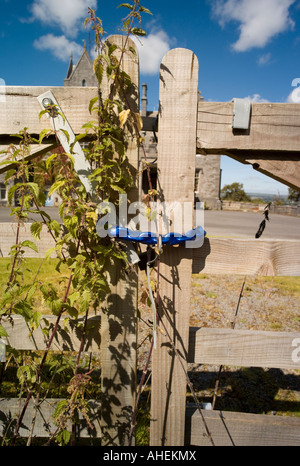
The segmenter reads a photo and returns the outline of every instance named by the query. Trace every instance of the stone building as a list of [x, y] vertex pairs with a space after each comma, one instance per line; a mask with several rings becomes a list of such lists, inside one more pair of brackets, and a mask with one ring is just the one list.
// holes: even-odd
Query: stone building
[[71, 53], [69, 65], [66, 78], [64, 80], [64, 86], [83, 87], [97, 87], [97, 80], [95, 75], [93, 71], [93, 64], [89, 55], [86, 48], [86, 44], [85, 42], [83, 52], [80, 57], [77, 63], [74, 66], [73, 60], [72, 53]]
[[195, 188], [195, 199], [204, 202], [206, 208], [217, 210], [221, 208], [220, 191], [220, 155], [211, 154], [209, 155], [201, 155], [197, 154], [196, 157]]

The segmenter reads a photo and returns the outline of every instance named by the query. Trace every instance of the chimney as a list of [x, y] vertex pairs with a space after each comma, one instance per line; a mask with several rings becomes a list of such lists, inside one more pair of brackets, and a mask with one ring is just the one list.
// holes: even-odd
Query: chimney
[[147, 115], [147, 85], [144, 83], [142, 86], [143, 93], [142, 96], [142, 110], [141, 115], [144, 117], [148, 116]]

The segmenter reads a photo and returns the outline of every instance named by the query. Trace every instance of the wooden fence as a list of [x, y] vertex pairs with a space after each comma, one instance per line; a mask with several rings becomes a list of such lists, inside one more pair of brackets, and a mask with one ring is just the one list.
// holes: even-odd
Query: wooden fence
[[[189, 328], [189, 341], [186, 359], [188, 363], [206, 364], [214, 366], [252, 367], [294, 369], [299, 369], [300, 351], [300, 333], [288, 332], [275, 332], [214, 328], [193, 328]], [[208, 427], [215, 445], [291, 445], [300, 445], [300, 419], [296, 417], [264, 415], [223, 411], [212, 411], [202, 410], [202, 417], [196, 406], [188, 403], [185, 407], [185, 416], [183, 420], [185, 445], [212, 445], [205, 429]], [[20, 430], [20, 436], [27, 437], [31, 429], [33, 416], [35, 420], [32, 435], [38, 437], [48, 437], [55, 429], [53, 414], [59, 399], [47, 399], [42, 404], [31, 402]], [[16, 349], [27, 350], [46, 349], [45, 337], [42, 331], [43, 325], [34, 332], [34, 337], [29, 336], [29, 330], [22, 318], [15, 316], [12, 329], [11, 324], [6, 324], [6, 328], [9, 333], [9, 344]], [[81, 341], [81, 335], [74, 321], [70, 320], [66, 329], [62, 324], [58, 329], [57, 336], [53, 344], [53, 351], [78, 351]], [[22, 400], [1, 398], [0, 403], [1, 420], [0, 435], [13, 431], [14, 420], [22, 407]], [[89, 400], [93, 429], [89, 428], [83, 418], [76, 433], [81, 438], [101, 438], [100, 416], [102, 403], [98, 400]], [[100, 335], [100, 315], [88, 319], [89, 336], [83, 350], [98, 354], [101, 348]], [[48, 321], [55, 323], [55, 316], [46, 316]]]
[[[239, 239], [210, 238], [209, 233], [201, 249], [164, 246], [160, 264], [160, 305], [158, 311], [165, 333], [158, 332], [157, 347], [154, 351], [152, 360], [150, 445], [156, 446], [208, 445], [213, 443], [207, 434], [207, 427], [215, 445], [300, 445], [300, 419], [286, 417], [199, 410], [186, 405], [186, 382], [182, 368], [187, 369], [188, 363], [299, 369], [299, 333], [261, 332], [211, 328], [189, 329], [189, 319], [192, 273], [198, 272], [230, 274], [290, 275], [300, 276], [300, 241], [272, 241]], [[192, 52], [185, 49], [174, 49], [167, 53], [161, 64], [158, 145], [158, 181], [159, 201], [185, 203], [194, 201], [195, 152], [227, 154], [243, 163], [251, 163], [253, 167], [291, 186], [300, 187], [300, 107], [292, 104], [253, 104], [250, 128], [237, 131], [232, 128], [233, 104], [198, 102], [198, 59]], [[115, 285], [112, 293], [109, 319], [96, 317], [88, 321], [92, 329], [84, 350], [99, 352], [102, 365], [102, 385], [104, 400], [101, 407], [97, 400], [90, 400], [94, 427], [91, 432], [83, 422], [80, 436], [102, 436], [106, 445], [126, 445], [135, 396], [136, 378], [137, 280], [119, 276], [116, 270]], [[3, 147], [9, 143], [9, 135], [33, 122], [32, 134], [39, 132], [37, 97], [43, 90], [8, 88], [5, 125], [0, 127], [0, 142]], [[52, 89], [76, 133], [85, 113], [84, 106], [95, 90], [58, 89]], [[9, 343], [16, 349], [44, 349], [43, 334], [39, 328], [30, 338], [22, 320], [15, 318], [13, 328], [8, 327]], [[38, 406], [34, 435], [47, 437], [51, 428], [51, 414], [57, 400], [47, 400], [45, 413]], [[80, 336], [70, 321], [70, 333], [61, 328], [53, 345], [53, 350], [77, 350]], [[16, 400], [1, 400], [0, 404], [2, 433], [9, 426], [20, 405]], [[137, 63], [128, 63], [128, 73], [135, 76], [138, 89]], [[26, 436], [31, 422], [29, 410], [20, 434]], [[131, 164], [137, 170], [137, 152], [134, 146], [130, 149]], [[145, 128], [152, 125], [145, 118]], [[118, 397], [119, 403], [111, 402]], [[33, 156], [39, 152], [35, 147]]]

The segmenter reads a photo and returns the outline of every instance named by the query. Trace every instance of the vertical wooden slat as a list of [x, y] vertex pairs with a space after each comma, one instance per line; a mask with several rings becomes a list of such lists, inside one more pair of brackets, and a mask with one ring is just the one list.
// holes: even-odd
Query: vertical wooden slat
[[[103, 310], [101, 318], [101, 370], [102, 398], [101, 419], [102, 445], [118, 446], [127, 445], [136, 391], [137, 303], [138, 280], [136, 271], [126, 275], [121, 265], [114, 264], [111, 269], [111, 293], [107, 301], [107, 307]], [[129, 96], [131, 109], [138, 113], [139, 101], [139, 70], [138, 59], [133, 57], [132, 53], [127, 53], [123, 55], [122, 68], [131, 78], [133, 85]], [[128, 200], [135, 201], [138, 195], [138, 149], [136, 144], [133, 140], [129, 145], [127, 154], [135, 182], [135, 186], [128, 195]], [[122, 48], [126, 45], [124, 36], [111, 36], [108, 40]], [[133, 41], [129, 40], [126, 48], [132, 47], [136, 48]]]
[[[160, 201], [167, 203], [177, 202], [183, 209], [183, 202], [193, 202], [194, 196], [197, 108], [198, 74], [198, 59], [191, 51], [184, 49], [174, 49], [167, 53], [161, 64], [158, 157], [158, 185]], [[157, 347], [154, 351], [152, 365], [151, 423], [150, 432], [150, 442], [152, 446], [181, 446], [184, 441], [186, 379], [184, 372], [166, 334], [161, 321], [158, 325], [162, 331], [157, 332]], [[189, 325], [189, 308], [191, 288], [192, 260], [192, 249], [187, 249], [184, 244], [179, 247], [164, 246], [160, 266], [160, 303], [159, 312], [170, 336], [179, 353], [185, 368], [188, 347]]]

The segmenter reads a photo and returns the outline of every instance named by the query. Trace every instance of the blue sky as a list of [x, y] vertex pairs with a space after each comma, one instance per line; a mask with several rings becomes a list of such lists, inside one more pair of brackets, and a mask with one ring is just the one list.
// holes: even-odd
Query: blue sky
[[[255, 102], [300, 102], [299, 93], [293, 84], [300, 75], [300, 0], [196, 0], [185, 2], [174, 0], [142, 0], [141, 4], [150, 9], [153, 15], [144, 15], [142, 27], [149, 33], [140, 46], [141, 74], [141, 83], [146, 82], [148, 86], [148, 109], [158, 109], [159, 64], [163, 55], [171, 48], [182, 47], [190, 49], [197, 55], [199, 62], [199, 89], [206, 101], [230, 101], [234, 97], [250, 99]], [[85, 40], [92, 49], [89, 33], [83, 26], [88, 7], [96, 8], [97, 14], [103, 21], [104, 29], [109, 34], [118, 33], [122, 19], [128, 12], [123, 8], [117, 8], [121, 0], [103, 0], [0, 0], [0, 83], [8, 85], [29, 85], [62, 86], [66, 74], [71, 50], [75, 59], [80, 55]], [[288, 193], [288, 188], [256, 172], [249, 166], [244, 166], [226, 157], [222, 157], [222, 185], [237, 181], [243, 184], [246, 192], [268, 192], [276, 195]]]

